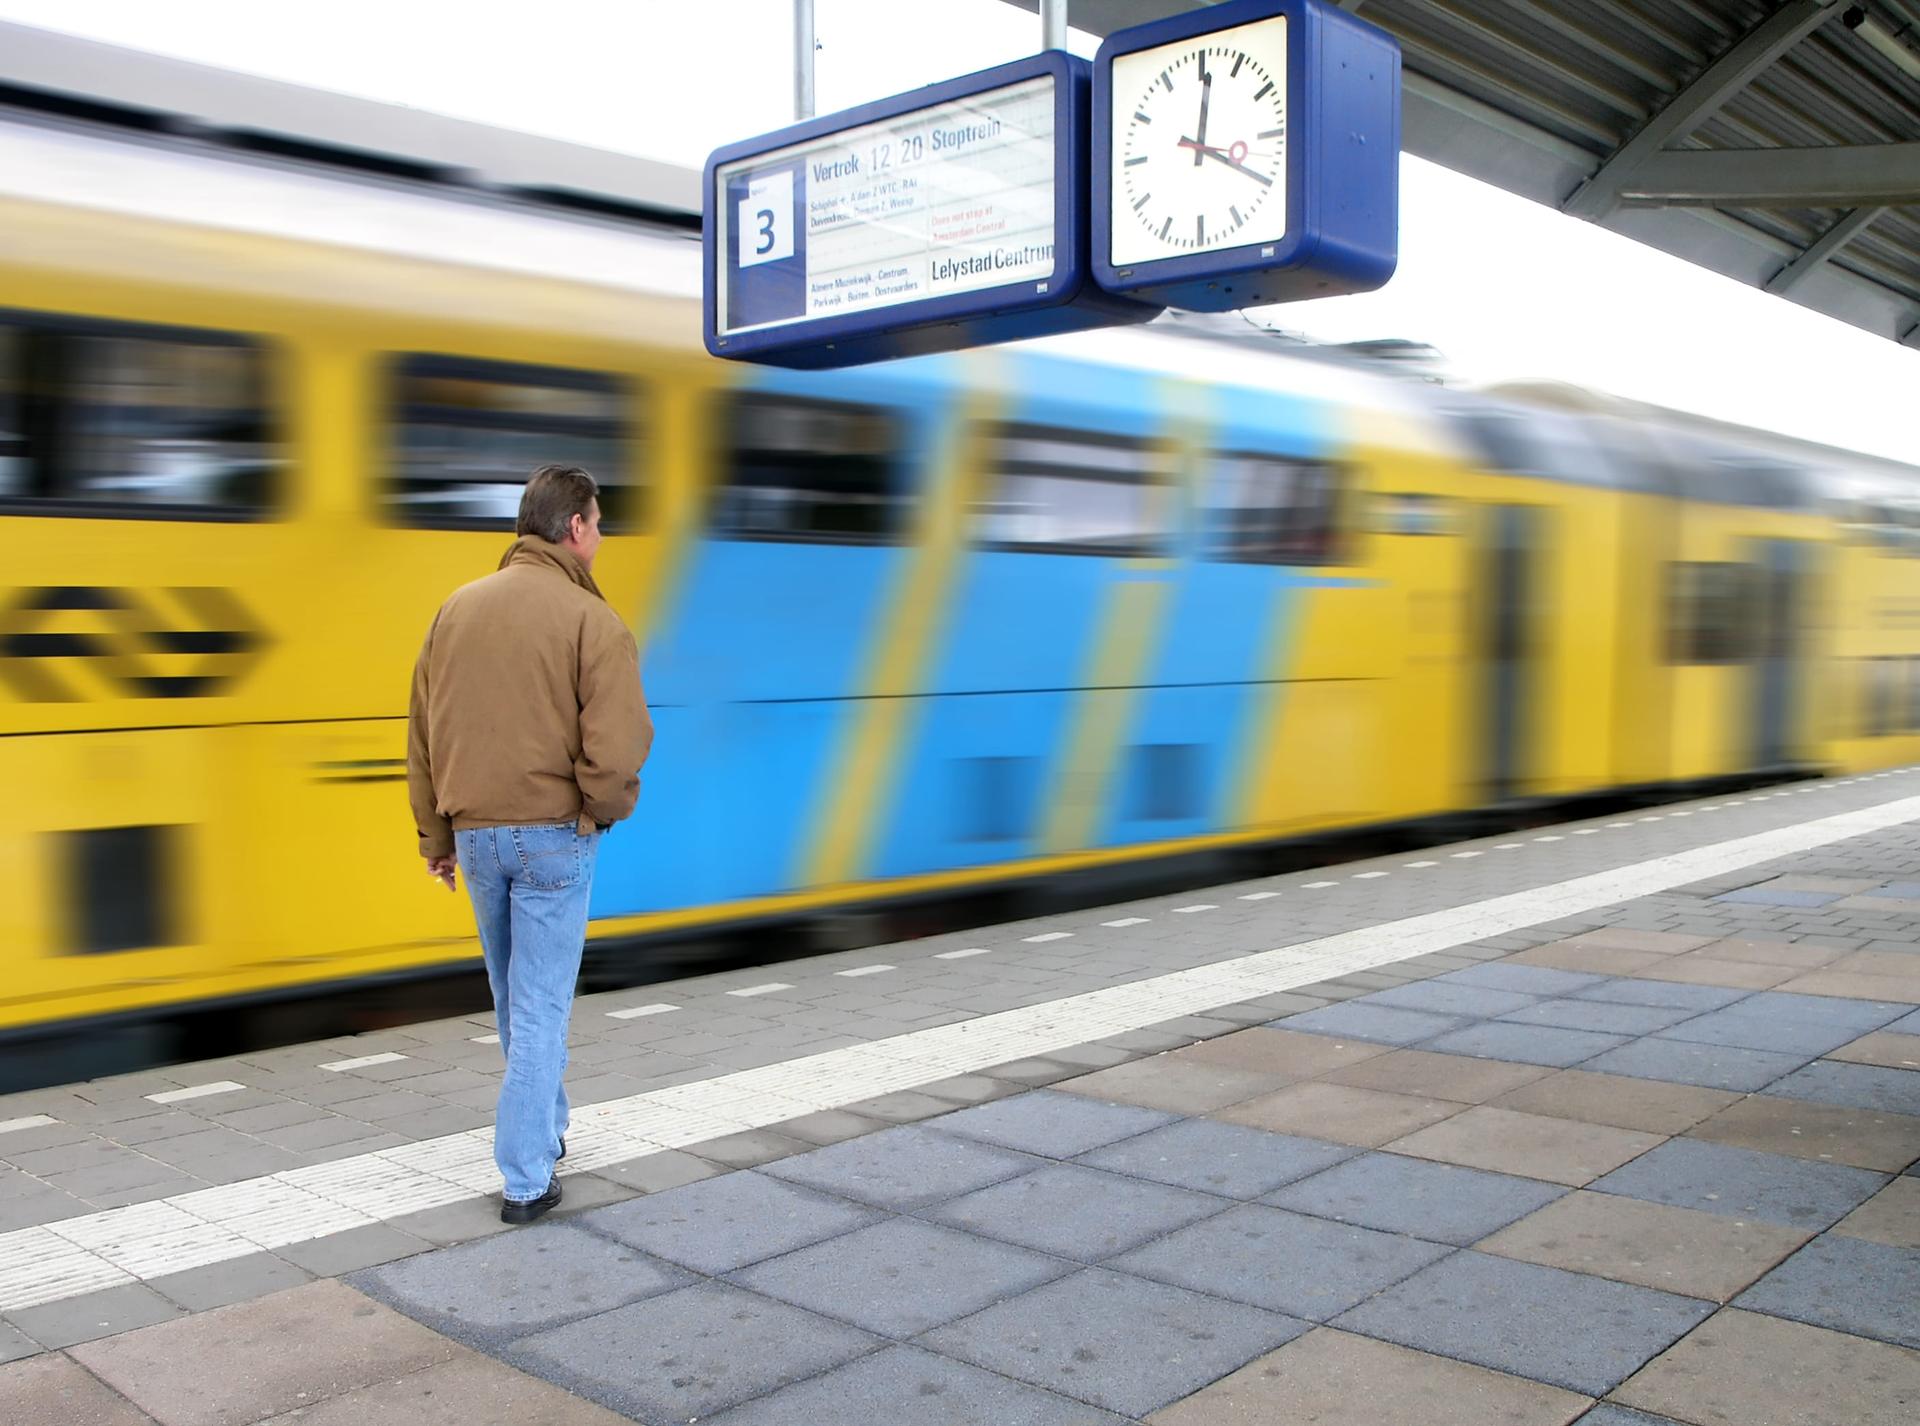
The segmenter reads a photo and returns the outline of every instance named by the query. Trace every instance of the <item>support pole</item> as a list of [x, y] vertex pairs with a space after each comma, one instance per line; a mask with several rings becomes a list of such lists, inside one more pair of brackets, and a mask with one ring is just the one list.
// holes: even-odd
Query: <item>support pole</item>
[[816, 111], [815, 88], [815, 59], [816, 37], [814, 0], [794, 0], [794, 29], [795, 51], [794, 78], [795, 120], [803, 120], [814, 117]]
[[1067, 10], [1068, 0], [1039, 0], [1042, 37], [1041, 46], [1043, 50], [1065, 49], [1067, 45]]

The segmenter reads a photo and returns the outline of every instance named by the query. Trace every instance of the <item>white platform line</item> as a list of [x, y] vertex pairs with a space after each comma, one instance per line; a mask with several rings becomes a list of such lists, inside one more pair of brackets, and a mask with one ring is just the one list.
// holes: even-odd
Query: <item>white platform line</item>
[[1426, 860], [1422, 860], [1404, 864], [1407, 869], [1419, 869], [1430, 868], [1438, 865], [1438, 861]]
[[403, 1054], [395, 1052], [386, 1052], [321, 1064], [320, 1069], [336, 1072], [343, 1072], [380, 1064], [397, 1062], [409, 1058]]
[[838, 977], [851, 978], [862, 977], [892, 971], [897, 967], [887, 964], [872, 964], [847, 969], [835, 973]]
[[975, 947], [935, 953], [934, 958], [949, 960], [965, 959], [983, 955], [991, 954], [991, 949]]
[[1281, 893], [1277, 891], [1260, 891], [1252, 893], [1242, 894], [1239, 899], [1247, 901], [1262, 901], [1279, 897]]
[[1355, 879], [1376, 879], [1388, 876], [1390, 872], [1375, 870], [1355, 874]]
[[1478, 850], [1470, 850], [1451, 854], [1452, 859], [1468, 859], [1478, 857], [1484, 853]]
[[789, 983], [772, 982], [731, 990], [725, 993], [731, 996], [744, 998], [758, 996], [791, 989], [794, 987]]
[[[1593, 910], [1920, 819], [1920, 796], [1688, 850], [1585, 876], [1065, 998], [586, 1107], [576, 1112], [570, 1136], [569, 1172], [621, 1162], [1018, 1059], [1034, 1057], [1214, 1007], [1246, 1001]], [[269, 1249], [498, 1191], [489, 1130], [476, 1130], [164, 1199], [0, 1234], [0, 1311], [17, 1310], [237, 1256], [242, 1242]]]
[[156, 1104], [168, 1104], [242, 1090], [247, 1087], [235, 1081], [221, 1081], [150, 1094], [142, 1097]]
[[1124, 928], [1147, 923], [1150, 918], [1140, 917], [1125, 917], [1101, 923], [1104, 927], [1113, 928]]
[[0, 1122], [0, 1134], [53, 1125], [61, 1122], [54, 1117], [42, 1114], [16, 1118]]
[[1495, 850], [1507, 850], [1522, 849], [1524, 845], [1523, 843], [1507, 843], [1496, 845]]
[[1335, 880], [1321, 880], [1312, 882], [1305, 883], [1304, 889], [1322, 889], [1331, 888], [1341, 884]]
[[1542, 835], [1531, 839], [1536, 842], [1556, 842], [1564, 840], [1564, 836], [1560, 835]]
[[498, 1033], [491, 1033], [470, 1037], [470, 1042], [478, 1044], [500, 1044], [500, 1037]]
[[608, 1018], [629, 1019], [645, 1017], [675, 1011], [681, 1007], [666, 1003], [653, 1003], [605, 1012]]
[[1063, 931], [1056, 931], [1022, 938], [1025, 943], [1034, 944], [1045, 943], [1070, 938], [1074, 933]]
[[1194, 914], [1218, 909], [1217, 904], [1209, 904], [1203, 903], [1173, 908], [1173, 914]]

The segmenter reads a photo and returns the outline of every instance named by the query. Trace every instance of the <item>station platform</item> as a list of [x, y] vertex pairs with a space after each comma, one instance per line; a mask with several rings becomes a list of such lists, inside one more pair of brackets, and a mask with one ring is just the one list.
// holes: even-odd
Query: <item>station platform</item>
[[489, 1129], [500, 1064], [487, 1016], [469, 1017], [0, 1098], [0, 1421], [118, 1426], [504, 1422], [1079, 1426], [1083, 1423], [1511, 1426], [1888, 1426], [1920, 1419], [1920, 774], [1902, 770], [1714, 798], [972, 932], [583, 997], [576, 1009], [564, 1207], [527, 1229], [500, 1225]]

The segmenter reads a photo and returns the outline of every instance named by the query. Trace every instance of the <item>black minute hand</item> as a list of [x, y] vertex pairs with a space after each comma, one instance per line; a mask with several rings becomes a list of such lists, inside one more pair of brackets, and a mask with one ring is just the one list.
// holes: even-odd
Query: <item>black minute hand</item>
[[[1211, 87], [1211, 73], [1202, 68], [1199, 75], [1203, 84], [1197, 132], [1197, 143], [1205, 146], [1206, 138]], [[1194, 163], [1196, 167], [1200, 166], [1204, 157], [1204, 149], [1196, 150]]]

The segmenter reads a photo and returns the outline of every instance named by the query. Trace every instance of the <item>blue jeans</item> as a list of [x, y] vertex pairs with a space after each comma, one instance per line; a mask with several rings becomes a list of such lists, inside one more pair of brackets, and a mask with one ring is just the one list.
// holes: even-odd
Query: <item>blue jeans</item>
[[475, 911], [506, 1067], [497, 1107], [495, 1153], [509, 1200], [538, 1198], [547, 1189], [570, 1116], [563, 1082], [572, 1002], [583, 951], [589, 898], [600, 835], [581, 837], [568, 825], [513, 825], [457, 831], [457, 853]]

